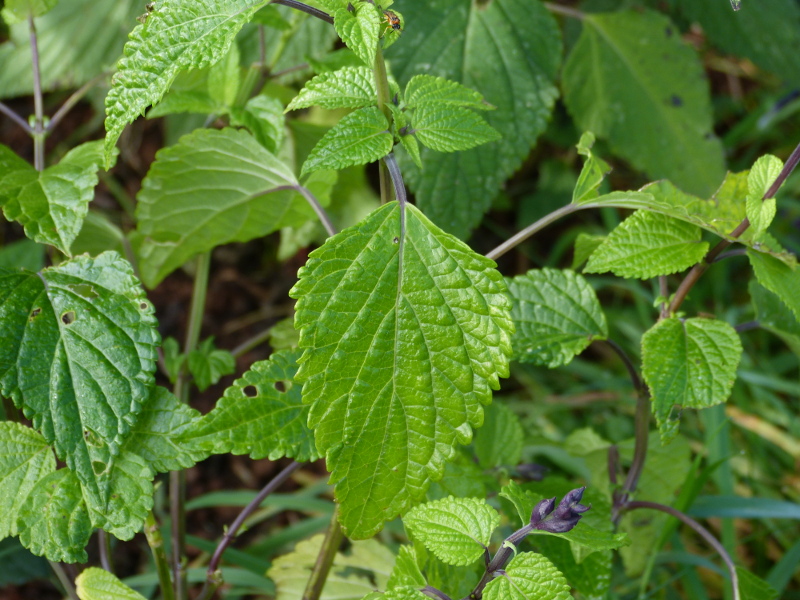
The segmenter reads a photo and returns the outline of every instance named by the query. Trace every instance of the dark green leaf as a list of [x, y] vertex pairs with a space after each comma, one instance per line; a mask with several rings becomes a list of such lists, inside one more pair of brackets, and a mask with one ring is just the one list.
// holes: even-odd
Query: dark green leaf
[[800, 270], [794, 266], [790, 266], [770, 255], [752, 250], [748, 250], [748, 257], [753, 268], [756, 278], [761, 285], [778, 296], [783, 303], [790, 309], [796, 319], [800, 319]]
[[219, 381], [221, 377], [234, 373], [236, 368], [236, 360], [229, 351], [218, 349], [213, 345], [214, 338], [210, 337], [200, 344], [198, 348], [189, 353], [187, 365], [199, 390], [203, 391]]

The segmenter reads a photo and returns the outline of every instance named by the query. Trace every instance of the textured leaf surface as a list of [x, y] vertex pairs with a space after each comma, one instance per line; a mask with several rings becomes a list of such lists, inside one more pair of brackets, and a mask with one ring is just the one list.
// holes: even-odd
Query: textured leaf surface
[[28, 237], [37, 242], [53, 245], [68, 255], [72, 243], [80, 231], [88, 211], [88, 204], [94, 197], [93, 191], [98, 181], [97, 170], [102, 161], [102, 142], [89, 142], [75, 148], [65, 155], [59, 163], [39, 173], [5, 146], [0, 146], [0, 203], [6, 218], [22, 224]]
[[231, 108], [231, 126], [245, 125], [259, 143], [272, 153], [278, 153], [283, 144], [285, 136], [285, 117], [283, 113], [283, 104], [275, 98], [264, 95], [259, 95], [248, 100], [243, 110], [237, 107]]
[[776, 201], [774, 197], [762, 200], [764, 195], [780, 173], [784, 163], [772, 155], [764, 155], [757, 160], [748, 174], [748, 192], [746, 202], [746, 210], [747, 216], [755, 232], [759, 233], [767, 229], [774, 218], [776, 213]]
[[456, 0], [405, 0], [402, 5], [407, 20], [402, 43], [395, 44], [387, 53], [399, 82], [403, 85], [419, 74], [439, 76], [459, 82], [481, 94], [488, 103], [499, 109], [485, 115], [488, 123], [501, 134], [503, 140], [456, 154], [440, 154], [428, 149], [422, 151], [422, 170], [403, 159], [403, 172], [422, 210], [442, 228], [465, 239], [481, 219], [504, 180], [516, 171], [545, 127], [558, 93], [554, 84], [562, 53], [559, 28], [555, 20], [538, 0], [497, 0], [483, 5]]
[[722, 145], [713, 135], [710, 97], [702, 66], [695, 51], [681, 39], [678, 29], [665, 16], [648, 10], [589, 14], [582, 20], [583, 30], [564, 67], [563, 85], [566, 104], [581, 129], [593, 131], [597, 136], [608, 140], [614, 152], [653, 177], [666, 177], [687, 191], [703, 195], [712, 193], [725, 175]]
[[375, 85], [374, 76], [371, 69], [366, 67], [345, 67], [337, 71], [323, 73], [311, 79], [287, 107], [286, 111], [315, 106], [320, 106], [327, 109], [342, 108], [357, 108], [375, 105], [377, 101], [377, 91]]
[[791, 267], [772, 256], [759, 252], [748, 250], [748, 257], [757, 279], [760, 284], [778, 296], [781, 300], [792, 312], [796, 319], [800, 319], [800, 270], [796, 267]]
[[55, 471], [56, 464], [52, 449], [38, 432], [21, 424], [9, 422], [0, 422], [0, 539], [17, 534], [17, 518], [21, 510], [29, 501], [29, 494], [38, 481]]
[[482, 144], [500, 139], [500, 134], [485, 122], [483, 118], [474, 112], [458, 106], [438, 106], [425, 103], [416, 109], [413, 120], [413, 129], [414, 133], [421, 143], [429, 148], [441, 152], [451, 152], [469, 149]]
[[455, 81], [423, 74], [412, 77], [405, 88], [404, 99], [407, 106], [411, 108], [415, 108], [428, 103], [433, 104], [466, 107], [482, 110], [494, 108], [484, 101], [481, 94]]
[[505, 574], [495, 578], [486, 587], [484, 593], [485, 600], [570, 600], [572, 596], [568, 585], [562, 573], [544, 556], [531, 552], [526, 552], [517, 555], [505, 569]]
[[302, 462], [317, 460], [319, 456], [314, 445], [313, 434], [307, 426], [309, 407], [302, 403], [301, 386], [294, 384], [297, 367], [296, 363], [301, 354], [299, 350], [277, 352], [268, 360], [255, 363], [243, 376], [228, 387], [214, 409], [202, 418], [201, 422], [187, 432], [185, 437], [216, 454], [231, 452], [235, 454], [249, 454], [254, 459], [268, 457], [271, 461], [286, 456]]
[[112, 455], [116, 454], [142, 406], [150, 394], [156, 362], [156, 346], [159, 340], [153, 309], [134, 276], [130, 264], [115, 253], [109, 251], [96, 258], [80, 257], [39, 273], [0, 271], [0, 336], [5, 342], [0, 349], [0, 385], [4, 396], [11, 397], [71, 468], [75, 470], [82, 483], [103, 498], [98, 481]]
[[729, 324], [715, 319], [697, 318], [686, 319], [671, 318], [660, 321], [642, 336], [642, 372], [651, 392], [653, 412], [659, 427], [663, 441], [669, 441], [677, 432], [681, 407], [704, 408], [724, 402], [730, 393], [742, 352], [742, 347], [738, 334]]
[[104, 569], [93, 567], [88, 567], [76, 579], [75, 583], [78, 596], [81, 600], [147, 600], [143, 596], [122, 582], [114, 575]]
[[297, 379], [304, 383], [303, 400], [312, 405], [308, 424], [315, 429], [317, 448], [325, 453], [340, 505], [342, 524], [350, 537], [367, 537], [423, 496], [431, 477], [441, 476], [445, 460], [453, 457], [456, 443], [469, 443], [472, 429], [483, 423], [482, 404], [488, 404], [501, 376], [507, 376], [512, 326], [504, 282], [491, 261], [480, 256], [453, 237], [442, 232], [414, 207], [408, 205], [403, 215], [397, 203], [390, 203], [372, 213], [365, 221], [338, 234], [312, 253], [290, 295], [298, 299], [295, 326], [301, 330], [300, 347], [305, 349]]
[[493, 531], [500, 524], [500, 515], [482, 499], [474, 498], [455, 498], [451, 496], [440, 500], [419, 505], [411, 509], [403, 518], [403, 522], [412, 537], [420, 541], [441, 560], [447, 564], [458, 566], [468, 565], [480, 558], [488, 545]]
[[582, 276], [571, 271], [545, 268], [541, 270], [533, 270], [509, 280], [509, 290], [512, 300], [512, 316], [516, 329], [512, 338], [514, 359], [555, 368], [569, 363], [573, 357], [583, 351], [594, 339], [605, 339], [608, 335], [606, 320], [594, 291]]
[[756, 312], [757, 320], [760, 327], [766, 329], [781, 338], [796, 355], [800, 356], [800, 323], [785, 303], [781, 301], [779, 297], [762, 286], [755, 281], [750, 281], [749, 290], [753, 306]]
[[76, 562], [86, 562], [88, 558], [85, 549], [92, 531], [92, 527], [78, 480], [74, 473], [68, 469], [61, 469], [43, 478], [34, 486], [28, 502], [22, 507], [17, 522], [20, 540], [25, 547], [35, 554], [45, 556], [51, 561]]
[[164, 277], [194, 256], [225, 243], [248, 240], [263, 236], [284, 226], [297, 225], [313, 217], [313, 211], [301, 197], [292, 190], [279, 190], [275, 188], [298, 185], [290, 168], [263, 147], [248, 133], [232, 129], [218, 130], [201, 129], [182, 138], [177, 145], [159, 151], [138, 195], [137, 213], [139, 242], [137, 250], [143, 282], [150, 287], [157, 285]]
[[147, 107], [159, 101], [167, 91], [177, 75], [182, 70], [207, 67], [225, 56], [234, 38], [242, 27], [266, 0], [217, 0], [213, 3], [199, 2], [192, 0], [178, 0], [174, 2], [159, 3], [143, 24], [138, 25], [131, 33], [124, 49], [124, 55], [117, 65], [118, 70], [112, 80], [112, 87], [106, 98], [106, 122], [105, 154], [107, 164], [113, 148], [125, 125], [143, 113]]
[[189, 353], [187, 363], [189, 369], [199, 390], [204, 391], [210, 386], [217, 383], [221, 377], [234, 373], [236, 368], [236, 360], [229, 351], [215, 348], [212, 336], [203, 341], [197, 349]]
[[516, 466], [521, 458], [523, 443], [523, 430], [519, 418], [505, 404], [494, 402], [485, 410], [485, 421], [483, 427], [476, 433], [474, 445], [476, 454], [482, 467], [489, 469], [501, 466]]
[[671, 274], [685, 270], [703, 259], [708, 250], [708, 242], [702, 241], [700, 227], [661, 214], [639, 210], [629, 217], [612, 231], [591, 255], [584, 271], [588, 273], [602, 273], [610, 271], [619, 277], [645, 279]]
[[333, 11], [334, 25], [336, 31], [346, 46], [356, 54], [368, 67], [372, 68], [375, 60], [380, 30], [380, 19], [377, 8], [371, 3], [355, 2], [357, 3], [348, 3], [347, 7]]
[[781, 594], [766, 581], [760, 578], [746, 569], [738, 566], [736, 570], [739, 583], [739, 589], [741, 600], [776, 600]]
[[331, 130], [326, 133], [309, 155], [301, 170], [303, 174], [322, 169], [340, 169], [350, 166], [366, 164], [384, 157], [391, 151], [393, 144], [393, 137], [389, 131], [389, 124], [382, 112], [376, 107], [367, 107], [355, 111], [344, 117]]
[[421, 571], [417, 559], [414, 547], [410, 546], [401, 546], [396, 557], [395, 564], [387, 584], [387, 588], [401, 587], [405, 586], [410, 587], [423, 588], [427, 584], [426, 580]]

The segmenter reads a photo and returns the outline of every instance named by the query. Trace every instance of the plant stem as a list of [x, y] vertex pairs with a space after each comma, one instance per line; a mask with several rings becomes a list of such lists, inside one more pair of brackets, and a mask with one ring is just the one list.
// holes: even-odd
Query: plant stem
[[671, 515], [690, 527], [704, 539], [720, 556], [725, 563], [728, 570], [732, 586], [734, 600], [740, 600], [738, 581], [735, 564], [723, 545], [705, 528], [686, 514], [672, 507], [653, 502], [643, 501], [631, 501], [624, 506], [625, 510], [631, 510], [642, 508], [657, 510]]
[[330, 523], [302, 598], [302, 600], [319, 600], [324, 586], [336, 555], [341, 545], [344, 536], [338, 519], [339, 513], [339, 507], [336, 503]]
[[174, 595], [173, 586], [170, 575], [170, 566], [164, 549], [162, 536], [154, 513], [150, 511], [145, 519], [144, 532], [149, 546], [151, 550], [156, 568], [161, 590], [162, 600], [174, 600]]
[[272, 327], [269, 327], [241, 344], [232, 350], [230, 351], [234, 358], [238, 358], [252, 349], [267, 341], [270, 337], [272, 331]]
[[544, 2], [545, 8], [551, 12], [565, 16], [582, 20], [585, 18], [585, 14], [582, 12], [572, 8], [556, 4], [549, 2]]
[[52, 561], [48, 561], [51, 567], [66, 593], [71, 600], [80, 600], [77, 594], [74, 584], [67, 575], [63, 567], [60, 563]]
[[[745, 218], [729, 235], [729, 239], [723, 239], [713, 248], [707, 254], [702, 261], [693, 266], [679, 286], [668, 309], [668, 314], [674, 314], [682, 304], [691, 289], [714, 260], [750, 227], [749, 219]], [[774, 197], [780, 187], [800, 161], [800, 144], [798, 144], [787, 160], [778, 176], [762, 197], [762, 201]]]
[[561, 218], [585, 208], [585, 207], [570, 203], [548, 214], [519, 232], [505, 242], [486, 254], [486, 257], [495, 260], [540, 231], [540, 230]]
[[403, 180], [402, 175], [393, 153], [389, 153], [383, 160], [381, 164], [386, 165], [395, 190], [400, 208], [400, 235], [398, 240], [401, 245], [401, 252], [405, 240], [406, 222], [405, 206], [407, 203], [406, 191]]
[[333, 17], [323, 11], [320, 10], [298, 1], [292, 0], [271, 0], [270, 4], [277, 4], [287, 6], [307, 13], [328, 23], [333, 24]]
[[98, 533], [98, 540], [100, 560], [102, 568], [113, 574], [113, 565], [111, 557], [110, 538], [107, 532], [102, 529], [100, 529]]
[[28, 133], [32, 135], [33, 134], [33, 130], [27, 122], [4, 103], [0, 102], [0, 112], [6, 115], [10, 119], [22, 128]]
[[[391, 100], [386, 67], [381, 48], [379, 44], [376, 54], [373, 68], [377, 92], [377, 105], [390, 125], [393, 121], [391, 111], [388, 105]], [[379, 164], [379, 177], [381, 197], [381, 203], [384, 204], [393, 200], [394, 196], [392, 189], [391, 180], [386, 163], [384, 158]]]
[[86, 93], [100, 81], [107, 77], [110, 73], [103, 72], [93, 78], [70, 95], [49, 121], [44, 129], [46, 133], [51, 132], [66, 115], [86, 94]]
[[34, 107], [35, 117], [32, 136], [34, 143], [34, 166], [37, 171], [42, 171], [44, 168], [44, 141], [45, 137], [44, 128], [44, 122], [43, 101], [37, 35], [33, 16], [29, 15], [28, 19], [30, 36], [32, 58]]
[[443, 592], [429, 585], [427, 585], [419, 591], [428, 596], [437, 600], [451, 600], [449, 596]]
[[223, 582], [222, 574], [218, 567], [225, 551], [235, 538], [239, 530], [247, 518], [258, 508], [265, 498], [276, 490], [302, 465], [296, 461], [293, 461], [265, 486], [259, 493], [240, 513], [224, 534], [209, 563], [206, 580], [197, 600], [207, 600], [211, 598], [216, 590]]
[[301, 185], [298, 185], [294, 187], [308, 202], [314, 210], [330, 237], [336, 235], [337, 231], [327, 213], [313, 194], [308, 189]]

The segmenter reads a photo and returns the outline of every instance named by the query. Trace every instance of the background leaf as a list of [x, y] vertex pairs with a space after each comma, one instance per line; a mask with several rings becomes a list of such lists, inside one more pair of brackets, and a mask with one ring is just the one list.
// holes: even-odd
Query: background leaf
[[483, 427], [476, 432], [474, 447], [481, 467], [489, 469], [501, 466], [516, 466], [520, 461], [522, 452], [524, 432], [518, 416], [505, 404], [495, 401], [485, 409], [485, 415]]
[[197, 348], [189, 353], [187, 364], [195, 383], [200, 391], [204, 391], [210, 386], [217, 383], [221, 377], [234, 373], [236, 368], [236, 360], [229, 351], [216, 348], [213, 344], [213, 336], [203, 341]]
[[569, 600], [573, 597], [562, 573], [544, 556], [531, 552], [517, 554], [505, 569], [505, 575], [497, 577], [488, 583], [484, 592], [484, 599], [489, 600]]
[[757, 280], [761, 285], [778, 296], [783, 303], [791, 310], [796, 319], [800, 319], [800, 270], [789, 266], [770, 255], [752, 250], [748, 250], [748, 257]]
[[89, 567], [81, 572], [75, 582], [77, 594], [80, 600], [146, 600], [143, 596], [126, 585], [113, 574], [103, 569], [95, 567]]

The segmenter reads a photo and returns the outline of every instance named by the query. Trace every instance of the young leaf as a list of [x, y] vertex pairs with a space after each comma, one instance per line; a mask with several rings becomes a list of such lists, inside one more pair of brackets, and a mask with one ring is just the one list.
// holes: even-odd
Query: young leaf
[[420, 569], [414, 547], [405, 545], [400, 547], [396, 558], [394, 567], [387, 582], [387, 588], [408, 587], [422, 588], [426, 586], [427, 582]]
[[506, 568], [504, 573], [494, 579], [486, 586], [483, 596], [486, 600], [571, 600], [570, 588], [561, 572], [544, 556], [531, 552], [525, 552], [517, 555]]
[[495, 401], [486, 409], [484, 425], [476, 434], [474, 443], [475, 451], [481, 466], [488, 469], [500, 466], [514, 466], [518, 464], [521, 458], [524, 433], [518, 416], [511, 411], [506, 404], [499, 403]]
[[60, 469], [39, 480], [30, 493], [29, 500], [20, 508], [17, 526], [21, 543], [35, 554], [45, 556], [51, 561], [76, 562], [86, 562], [88, 558], [85, 549], [92, 532], [92, 527], [78, 480], [74, 473], [68, 469]]
[[500, 522], [500, 515], [482, 499], [474, 498], [456, 498], [450, 497], [416, 506], [403, 517], [403, 522], [412, 537], [422, 543], [441, 560], [447, 564], [457, 566], [464, 566], [472, 563], [483, 555], [493, 532]]
[[475, 113], [467, 109], [456, 106], [441, 106], [425, 103], [416, 109], [413, 118], [413, 132], [422, 144], [434, 150], [441, 152], [452, 152], [469, 149], [484, 143], [500, 139], [500, 134]]
[[585, 132], [581, 137], [577, 146], [578, 153], [587, 157], [584, 164], [573, 192], [573, 203], [579, 203], [585, 200], [596, 198], [599, 194], [598, 189], [607, 175], [611, 171], [611, 167], [606, 162], [599, 158], [594, 156], [591, 150], [596, 138], [592, 132]]
[[21, 407], [47, 441], [54, 445], [57, 455], [75, 470], [82, 483], [93, 488], [95, 494], [104, 495], [97, 485], [95, 470], [116, 454], [142, 406], [149, 396], [156, 364], [156, 349], [159, 339], [152, 305], [147, 301], [129, 263], [111, 251], [96, 258], [80, 257], [37, 273], [0, 271], [0, 336], [5, 342], [0, 349], [0, 391]]
[[503, 136], [498, 142], [455, 154], [442, 154], [424, 148], [421, 154], [423, 170], [407, 161], [402, 164], [406, 182], [414, 191], [419, 207], [444, 230], [463, 238], [478, 224], [505, 180], [518, 169], [548, 122], [558, 93], [554, 83], [562, 57], [561, 33], [558, 24], [542, 3], [525, 0], [497, 0], [487, 3], [469, 3], [462, 0], [444, 0], [433, 3], [428, 0], [403, 0], [406, 23], [402, 41], [386, 52], [399, 82], [406, 84], [421, 72], [453, 80], [475, 90], [499, 110], [486, 113], [486, 122]]
[[740, 567], [736, 567], [736, 571], [739, 583], [740, 600], [777, 600], [781, 594], [766, 581], [758, 577], [747, 569]]
[[723, 321], [705, 318], [680, 319], [675, 317], [662, 320], [644, 334], [642, 338], [642, 371], [651, 393], [653, 411], [664, 443], [670, 440], [677, 434], [679, 416], [683, 407], [700, 409], [722, 403], [727, 399], [730, 393], [742, 352], [742, 346], [737, 332], [728, 324]]
[[778, 296], [781, 300], [792, 312], [796, 318], [800, 320], [800, 272], [797, 267], [787, 265], [776, 258], [765, 253], [748, 250], [748, 256], [756, 278], [761, 285]]
[[353, 51], [364, 63], [367, 67], [372, 68], [375, 60], [380, 30], [380, 18], [377, 9], [374, 4], [365, 2], [355, 2], [333, 11], [334, 27], [337, 33], [347, 47]]
[[41, 435], [34, 430], [21, 424], [10, 422], [0, 422], [0, 539], [18, 534], [17, 519], [20, 512], [29, 501], [31, 491], [38, 481], [55, 471], [56, 465], [52, 450]]
[[404, 96], [405, 103], [410, 108], [416, 108], [428, 103], [435, 105], [447, 105], [472, 108], [479, 110], [490, 110], [494, 108], [483, 100], [483, 96], [478, 92], [467, 87], [455, 81], [423, 74], [412, 77], [406, 86]]
[[444, 461], [454, 456], [456, 442], [469, 443], [472, 428], [482, 423], [482, 405], [488, 403], [502, 376], [507, 376], [512, 326], [504, 282], [491, 261], [478, 255], [463, 243], [438, 229], [417, 208], [390, 203], [373, 212], [365, 221], [336, 235], [312, 253], [290, 295], [297, 299], [295, 325], [301, 332], [300, 347], [305, 349], [296, 380], [303, 382], [303, 401], [312, 404], [308, 424], [315, 429], [317, 448], [325, 453], [340, 505], [342, 526], [350, 537], [368, 537], [423, 495], [432, 476], [441, 475]]
[[243, 109], [236, 107], [232, 108], [230, 113], [232, 126], [244, 125], [249, 130], [261, 145], [274, 154], [279, 153], [285, 137], [285, 117], [283, 113], [283, 106], [279, 100], [270, 96], [260, 95], [249, 99]]
[[53, 245], [66, 254], [70, 253], [70, 246], [80, 231], [98, 180], [97, 175], [98, 168], [102, 161], [102, 145], [100, 141], [86, 143], [68, 152], [58, 164], [39, 172], [18, 157], [7, 147], [0, 145], [0, 204], [7, 219], [19, 222], [24, 227], [27, 237], [41, 243]]
[[533, 270], [524, 275], [518, 276], [508, 282], [512, 303], [512, 316], [516, 329], [512, 339], [515, 360], [556, 368], [568, 364], [574, 356], [580, 353], [594, 340], [606, 339], [608, 335], [606, 320], [593, 289], [582, 276], [571, 271], [545, 268], [541, 270]]
[[174, 337], [169, 337], [163, 340], [162, 347], [165, 369], [170, 380], [170, 382], [174, 384], [186, 359], [186, 355], [181, 353], [179, 343]]
[[610, 271], [618, 276], [626, 278], [648, 279], [659, 276], [671, 274], [685, 270], [703, 259], [708, 250], [708, 243], [701, 240], [701, 231], [699, 227], [661, 214], [640, 210], [631, 215], [611, 232], [591, 255], [584, 271], [588, 273], [602, 273]]
[[606, 600], [611, 585], [613, 552], [609, 550], [594, 552], [584, 557], [579, 563], [575, 558], [572, 550], [573, 546], [566, 540], [557, 538], [553, 536], [541, 536], [535, 540], [537, 548], [561, 571], [572, 588], [588, 600]]
[[590, 13], [582, 20], [583, 30], [565, 65], [563, 75], [564, 101], [580, 128], [592, 131], [599, 137], [607, 139], [616, 153], [653, 177], [666, 177], [687, 191], [702, 195], [711, 194], [725, 175], [722, 145], [713, 134], [710, 96], [702, 65], [694, 49], [683, 41], [678, 28], [663, 15], [647, 10], [637, 11]]
[[783, 164], [781, 160], [771, 155], [764, 155], [755, 162], [748, 175], [748, 192], [746, 202], [746, 208], [747, 216], [756, 234], [765, 231], [776, 215], [776, 198], [763, 199], [764, 195], [780, 173]]
[[391, 151], [393, 144], [393, 137], [389, 130], [389, 124], [382, 112], [376, 106], [357, 110], [342, 118], [337, 125], [327, 132], [311, 152], [303, 166], [301, 175], [321, 169], [340, 169], [350, 166], [366, 164], [384, 157]]
[[200, 344], [198, 348], [189, 353], [187, 365], [199, 390], [203, 391], [220, 380], [224, 376], [234, 373], [236, 369], [236, 360], [229, 351], [215, 348], [213, 335]]
[[147, 600], [143, 596], [122, 582], [113, 574], [103, 569], [96, 567], [89, 567], [81, 572], [75, 581], [76, 591], [80, 600]]
[[597, 247], [605, 240], [605, 236], [588, 234], [581, 232], [578, 236], [575, 241], [573, 260], [571, 267], [574, 270], [579, 269], [588, 259]]
[[316, 460], [319, 456], [314, 446], [313, 435], [306, 424], [310, 409], [301, 402], [301, 386], [294, 384], [300, 350], [276, 352], [269, 360], [257, 362], [228, 388], [213, 410], [185, 434], [185, 439], [216, 454], [228, 453], [241, 454], [248, 453], [254, 459], [268, 457], [272, 461], [285, 456], [304, 462]]
[[358, 67], [345, 67], [337, 71], [323, 73], [311, 79], [291, 102], [285, 110], [288, 111], [317, 105], [327, 109], [342, 108], [358, 108], [372, 106], [377, 103], [377, 94], [374, 77], [371, 68], [360, 66]]
[[412, 161], [418, 168], [422, 168], [421, 156], [419, 146], [416, 139], [413, 135], [400, 135], [400, 141], [402, 146], [405, 150]]
[[112, 151], [125, 125], [132, 121], [150, 105], [158, 102], [164, 96], [180, 70], [205, 68], [224, 57], [238, 32], [259, 8], [264, 4], [263, 0], [218, 0], [212, 3], [198, 3], [193, 0], [177, 0], [173, 2], [160, 3], [143, 24], [139, 25], [131, 32], [105, 102], [106, 116], [105, 161], [108, 168]]
[[200, 129], [182, 138], [177, 145], [158, 152], [139, 193], [137, 208], [138, 227], [137, 252], [140, 258], [140, 270], [144, 284], [154, 287], [167, 275], [197, 254], [232, 241], [247, 241], [267, 234], [284, 226], [300, 224], [313, 217], [314, 213], [305, 200], [289, 188], [298, 185], [292, 170], [244, 131]]

